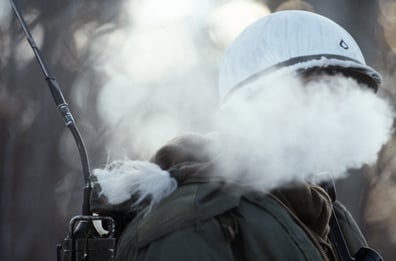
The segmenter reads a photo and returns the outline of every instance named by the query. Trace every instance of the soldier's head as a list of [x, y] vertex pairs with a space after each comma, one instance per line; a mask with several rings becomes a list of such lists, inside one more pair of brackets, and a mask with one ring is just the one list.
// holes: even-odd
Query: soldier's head
[[330, 75], [341, 74], [347, 77], [351, 77], [359, 82], [376, 91], [382, 83], [381, 75], [372, 68], [367, 65], [359, 47], [350, 34], [339, 25], [325, 17], [307, 11], [280, 11], [264, 17], [246, 28], [234, 41], [227, 50], [220, 68], [219, 81], [219, 93], [222, 103], [235, 93], [242, 91], [247, 84], [251, 83], [264, 76], [277, 74], [279, 75], [294, 74], [306, 80], [314, 79], [322, 75]]

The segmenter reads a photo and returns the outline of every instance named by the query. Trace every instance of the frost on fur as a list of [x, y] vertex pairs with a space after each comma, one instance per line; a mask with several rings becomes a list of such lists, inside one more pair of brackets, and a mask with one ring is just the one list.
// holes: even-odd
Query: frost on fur
[[113, 207], [119, 210], [119, 205], [125, 205], [127, 211], [139, 210], [139, 214], [144, 216], [163, 199], [175, 190], [177, 186], [176, 180], [170, 176], [169, 172], [162, 170], [158, 165], [144, 161], [137, 161], [127, 160], [125, 161], [115, 161], [108, 164], [102, 169], [95, 169], [93, 173], [93, 184], [94, 190], [99, 187], [97, 197], [102, 198], [104, 207], [108, 210]]

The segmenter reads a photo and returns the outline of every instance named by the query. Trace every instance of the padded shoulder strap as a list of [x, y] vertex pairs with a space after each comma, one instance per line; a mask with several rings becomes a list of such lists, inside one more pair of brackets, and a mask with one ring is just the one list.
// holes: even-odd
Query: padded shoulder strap
[[322, 188], [328, 193], [332, 200], [333, 204], [333, 208], [331, 217], [330, 222], [330, 239], [336, 247], [338, 258], [343, 261], [384, 261], [380, 254], [373, 249], [366, 247], [361, 247], [356, 254], [352, 257], [349, 250], [348, 245], [346, 241], [335, 210], [335, 206], [337, 205], [336, 198], [336, 190], [334, 181], [332, 179], [328, 181], [321, 184]]
[[225, 238], [230, 242], [230, 246], [235, 260], [244, 260], [241, 253], [240, 249], [242, 249], [241, 244], [240, 230], [238, 221], [232, 209], [230, 210], [225, 212], [217, 216], [216, 217], [216, 218], [220, 225], [223, 231]]

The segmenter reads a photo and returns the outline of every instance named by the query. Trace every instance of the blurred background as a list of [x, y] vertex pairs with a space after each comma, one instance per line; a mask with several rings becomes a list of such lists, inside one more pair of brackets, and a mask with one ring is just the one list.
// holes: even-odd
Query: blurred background
[[[86, 143], [92, 168], [103, 167], [110, 159], [147, 159], [157, 148], [176, 135], [187, 131], [210, 132], [210, 124], [217, 105], [217, 69], [225, 47], [246, 26], [260, 17], [279, 10], [294, 9], [308, 10], [327, 16], [341, 25], [352, 34], [360, 46], [367, 62], [384, 76], [384, 86], [379, 94], [396, 105], [396, 0], [309, 0], [305, 1], [293, 0], [112, 0], [68, 0], [16, 0], [51, 71], [58, 81], [70, 106]], [[10, 9], [8, 1], [0, 2], [0, 234], [0, 260], [56, 260], [55, 244], [63, 242], [70, 218], [80, 213], [83, 180], [78, 152], [72, 137], [58, 113], [40, 69], [26, 40]], [[338, 181], [338, 198], [349, 208], [372, 247], [379, 251], [387, 261], [396, 259], [396, 136], [381, 151], [377, 164], [350, 171], [348, 178]]]

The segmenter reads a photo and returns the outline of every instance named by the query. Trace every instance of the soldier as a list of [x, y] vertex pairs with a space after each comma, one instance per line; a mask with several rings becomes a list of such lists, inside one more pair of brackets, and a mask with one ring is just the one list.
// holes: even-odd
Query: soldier
[[[226, 176], [218, 173], [223, 171], [213, 153], [219, 149], [219, 136], [191, 134], [176, 138], [160, 149], [152, 158], [152, 163], [124, 162], [111, 164], [106, 168], [95, 172], [94, 191], [91, 204], [94, 211], [104, 214], [110, 214], [115, 208], [120, 213], [128, 213], [132, 220], [126, 223], [118, 242], [116, 256], [118, 261], [147, 260], [225, 260], [362, 260], [370, 255], [371, 260], [381, 260], [379, 255], [367, 247], [367, 243], [351, 215], [340, 202], [336, 201], [333, 186], [323, 186], [299, 180], [292, 185], [275, 187], [268, 191], [255, 187], [249, 190], [240, 186], [237, 181], [227, 181]], [[326, 77], [334, 77], [339, 74], [352, 79], [375, 92], [381, 84], [381, 76], [365, 63], [362, 53], [353, 38], [342, 28], [325, 17], [305, 11], [281, 11], [262, 18], [249, 27], [235, 39], [227, 51], [220, 70], [219, 83], [220, 98], [223, 105], [240, 95], [255, 96], [260, 90], [248, 87], [262, 78], [294, 74], [307, 83]], [[116, 175], [130, 173], [130, 178], [117, 183], [112, 179], [110, 189], [106, 181], [109, 173]], [[233, 172], [244, 172], [243, 177], [247, 177], [249, 168], [233, 168]], [[236, 162], [244, 160], [234, 153], [233, 158]], [[118, 197], [112, 197], [112, 189], [117, 191]], [[120, 196], [120, 190], [125, 190], [124, 196]]]

